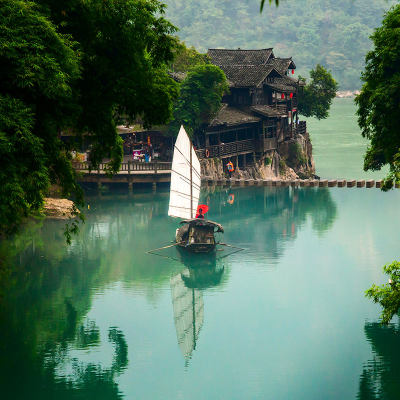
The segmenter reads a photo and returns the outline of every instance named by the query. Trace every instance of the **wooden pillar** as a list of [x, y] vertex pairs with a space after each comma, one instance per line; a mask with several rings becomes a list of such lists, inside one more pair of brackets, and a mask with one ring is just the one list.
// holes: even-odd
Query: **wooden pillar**
[[243, 157], [243, 166], [245, 169], [247, 164], [246, 161], [247, 161], [246, 158], [246, 154], [244, 154]]
[[235, 165], [236, 163], [235, 168], [236, 170], [238, 167], [238, 155], [236, 155], [235, 160]]
[[256, 154], [257, 153], [253, 152], [253, 163], [256, 164]]
[[210, 146], [209, 137], [209, 135], [207, 134], [205, 134], [205, 146], [206, 148]]

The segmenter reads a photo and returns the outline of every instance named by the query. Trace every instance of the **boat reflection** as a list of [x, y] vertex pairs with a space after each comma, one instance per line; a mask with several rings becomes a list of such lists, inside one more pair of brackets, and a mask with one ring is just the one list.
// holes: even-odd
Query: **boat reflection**
[[178, 344], [185, 359], [185, 365], [187, 366], [196, 347], [200, 331], [203, 325], [204, 319], [204, 311], [203, 290], [212, 287], [219, 285], [224, 271], [224, 267], [220, 261], [218, 262], [216, 257], [205, 254], [191, 255], [182, 253], [182, 260], [186, 267], [182, 272], [171, 277], [170, 282], [174, 319]]

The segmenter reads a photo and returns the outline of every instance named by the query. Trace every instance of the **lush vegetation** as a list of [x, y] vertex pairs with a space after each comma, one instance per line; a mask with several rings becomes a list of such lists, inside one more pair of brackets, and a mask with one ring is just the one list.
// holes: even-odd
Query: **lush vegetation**
[[[384, 181], [383, 190], [391, 189], [395, 183], [400, 182], [400, 128], [397, 119], [400, 113], [400, 5], [396, 5], [386, 15], [381, 26], [376, 30], [372, 36], [374, 47], [366, 56], [366, 66], [362, 78], [364, 82], [360, 95], [355, 99], [358, 106], [357, 112], [359, 117], [358, 122], [362, 130], [362, 135], [370, 140], [370, 145], [365, 155], [364, 170], [380, 170], [382, 166], [389, 164], [389, 174]], [[396, 261], [384, 268], [384, 272], [389, 275], [389, 283], [382, 286], [373, 285], [365, 294], [379, 304], [383, 307], [382, 316], [382, 324], [388, 324], [394, 315], [398, 314], [400, 307], [400, 263]]]
[[199, 64], [189, 70], [186, 78], [182, 83], [180, 89], [180, 96], [174, 108], [174, 119], [170, 125], [171, 132], [178, 132], [180, 125], [184, 125], [189, 135], [192, 136], [201, 132], [201, 129], [205, 127], [216, 114], [220, 108], [223, 94], [228, 91], [229, 87], [224, 73], [219, 67], [209, 64]]
[[61, 184], [63, 196], [74, 196], [78, 203], [82, 197], [71, 164], [70, 147], [60, 140], [60, 133], [68, 129], [78, 137], [89, 133], [92, 142], [91, 159], [93, 167], [105, 157], [110, 157], [110, 173], [118, 170], [122, 156], [122, 144], [115, 127], [120, 114], [133, 119], [139, 115], [146, 125], [164, 123], [171, 117], [173, 101], [178, 95], [177, 83], [168, 75], [168, 67], [172, 61], [177, 44], [174, 27], [163, 17], [164, 7], [158, 0], [73, 0], [62, 2], [55, 0], [37, 0], [33, 2], [14, 0], [3, 0], [0, 4], [0, 164], [0, 234], [16, 228], [23, 217], [40, 209], [45, 195], [51, 183]]
[[366, 66], [362, 78], [364, 82], [360, 95], [355, 99], [358, 106], [358, 123], [362, 130], [362, 135], [370, 140], [370, 145], [365, 155], [364, 170], [380, 170], [382, 166], [389, 165], [390, 172], [384, 183], [384, 189], [390, 189], [396, 181], [400, 182], [400, 126], [397, 119], [400, 113], [400, 5], [396, 5], [386, 16], [381, 27], [376, 30], [372, 37], [374, 48], [366, 55]]
[[381, 316], [381, 320], [383, 324], [388, 324], [391, 320], [398, 312], [400, 308], [400, 263], [396, 261], [383, 267], [383, 271], [389, 276], [389, 283], [380, 286], [374, 285], [369, 289], [366, 292], [367, 297], [371, 298], [375, 303], [379, 303], [383, 308]]
[[298, 107], [299, 113], [307, 117], [315, 116], [318, 119], [326, 119], [329, 115], [329, 110], [333, 99], [335, 98], [338, 86], [337, 82], [333, 78], [330, 72], [328, 71], [322, 66], [318, 64], [310, 73], [311, 80], [303, 89], [299, 100]]
[[298, 68], [297, 72], [304, 76], [316, 65], [320, 64], [331, 70], [334, 77], [339, 83], [341, 89], [360, 89], [360, 73], [364, 66], [365, 55], [371, 47], [370, 36], [375, 28], [380, 25], [384, 11], [395, 1], [377, 0], [284, 0], [276, 8], [274, 4], [265, 7], [260, 15], [260, 0], [204, 0], [200, 2], [195, 0], [165, 0], [167, 6], [167, 17], [180, 28], [179, 35], [181, 40], [203, 52], [210, 48], [259, 48], [274, 47], [275, 55], [283, 57], [292, 56]]

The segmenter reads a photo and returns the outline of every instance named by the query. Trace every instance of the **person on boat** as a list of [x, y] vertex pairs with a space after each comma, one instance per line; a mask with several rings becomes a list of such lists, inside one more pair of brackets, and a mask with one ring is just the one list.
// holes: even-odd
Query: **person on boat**
[[204, 216], [202, 208], [199, 208], [195, 218], [204, 219]]
[[229, 177], [230, 179], [232, 175], [232, 174], [234, 171], [234, 166], [230, 159], [229, 161], [226, 165]]

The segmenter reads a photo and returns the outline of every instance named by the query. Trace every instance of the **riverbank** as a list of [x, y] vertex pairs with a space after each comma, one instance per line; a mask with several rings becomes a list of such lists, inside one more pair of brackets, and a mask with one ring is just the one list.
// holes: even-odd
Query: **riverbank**
[[75, 215], [74, 205], [73, 201], [67, 199], [53, 198], [45, 198], [43, 210], [44, 215], [49, 218], [56, 219], [66, 219], [73, 218]]

